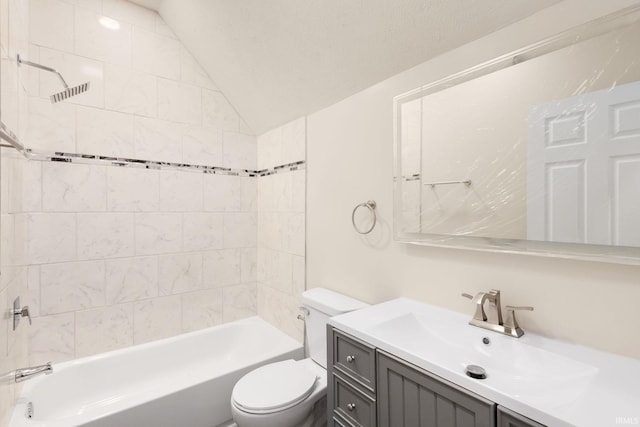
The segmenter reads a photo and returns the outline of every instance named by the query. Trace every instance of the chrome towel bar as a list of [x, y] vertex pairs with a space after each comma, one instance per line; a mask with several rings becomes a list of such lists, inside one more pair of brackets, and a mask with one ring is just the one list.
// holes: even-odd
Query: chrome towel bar
[[472, 181], [470, 179], [466, 180], [452, 181], [447, 181], [433, 182], [423, 183], [423, 185], [429, 185], [433, 188], [437, 185], [461, 184], [465, 184], [467, 187], [471, 185]]

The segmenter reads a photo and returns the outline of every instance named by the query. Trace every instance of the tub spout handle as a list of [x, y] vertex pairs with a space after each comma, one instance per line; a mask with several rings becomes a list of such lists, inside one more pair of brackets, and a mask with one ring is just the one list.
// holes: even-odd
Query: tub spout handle
[[21, 297], [17, 296], [13, 303], [13, 308], [11, 311], [13, 318], [13, 330], [15, 331], [20, 322], [21, 317], [28, 317], [29, 323], [31, 326], [32, 322], [30, 312], [28, 306], [21, 307], [20, 298]]

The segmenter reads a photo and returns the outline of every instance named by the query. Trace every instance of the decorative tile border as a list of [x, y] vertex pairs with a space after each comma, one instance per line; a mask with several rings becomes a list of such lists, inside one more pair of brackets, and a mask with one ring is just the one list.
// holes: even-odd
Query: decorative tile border
[[272, 168], [264, 169], [256, 172], [260, 177], [272, 175], [284, 172], [288, 172], [293, 171], [305, 169], [306, 162], [303, 160], [299, 161], [282, 165], [276, 166]]
[[23, 154], [30, 160], [84, 164], [88, 164], [160, 170], [175, 170], [188, 172], [249, 177], [260, 177], [299, 170], [304, 170], [307, 162], [303, 160], [260, 170], [236, 169], [214, 166], [198, 165], [183, 163], [166, 162], [136, 159], [73, 153], [35, 151], [30, 149], [26, 149]]

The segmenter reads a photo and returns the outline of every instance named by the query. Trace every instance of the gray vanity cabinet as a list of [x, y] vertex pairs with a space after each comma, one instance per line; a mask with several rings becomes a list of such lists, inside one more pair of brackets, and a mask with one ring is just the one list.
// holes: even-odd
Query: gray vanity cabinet
[[510, 410], [501, 406], [498, 406], [498, 413], [497, 417], [498, 423], [498, 427], [546, 427], [534, 421]]
[[495, 427], [495, 404], [432, 375], [416, 367], [412, 367], [390, 355], [378, 351], [377, 363], [378, 369], [378, 386], [377, 399], [379, 411], [378, 426], [383, 427]]
[[327, 330], [328, 418], [330, 427], [545, 427], [535, 422], [407, 362], [329, 326]]

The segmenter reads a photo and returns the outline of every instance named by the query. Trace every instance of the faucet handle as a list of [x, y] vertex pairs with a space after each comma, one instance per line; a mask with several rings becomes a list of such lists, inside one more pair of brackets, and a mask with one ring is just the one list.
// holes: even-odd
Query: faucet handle
[[534, 307], [528, 306], [515, 306], [507, 305], [504, 307], [508, 310], [514, 311], [517, 310], [530, 311], [534, 311]]
[[509, 333], [513, 336], [518, 337], [523, 336], [524, 332], [520, 327], [518, 323], [515, 315], [515, 311], [518, 310], [532, 311], [535, 309], [530, 306], [516, 306], [506, 305], [505, 307], [508, 313], [506, 320], [504, 324], [505, 329], [508, 329]]
[[24, 306], [20, 311], [20, 315], [23, 317], [28, 317], [29, 323], [31, 326], [32, 324], [32, 320], [28, 306]]
[[479, 292], [475, 297], [467, 293], [462, 293], [461, 295], [466, 298], [471, 299], [476, 306], [476, 311], [474, 315], [474, 319], [481, 321], [486, 321], [487, 317], [486, 313], [484, 309], [484, 303], [489, 294], [483, 292]]
[[28, 305], [21, 308], [20, 300], [19, 296], [13, 301], [13, 307], [11, 311], [11, 315], [13, 316], [13, 330], [15, 331], [19, 323], [21, 317], [27, 317], [31, 326], [32, 321]]

